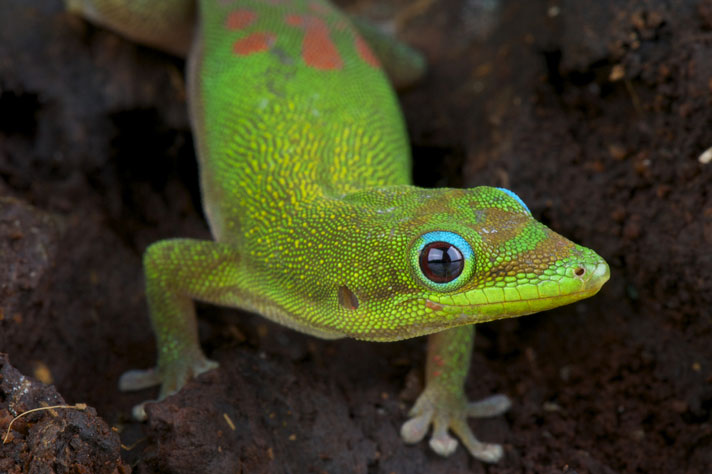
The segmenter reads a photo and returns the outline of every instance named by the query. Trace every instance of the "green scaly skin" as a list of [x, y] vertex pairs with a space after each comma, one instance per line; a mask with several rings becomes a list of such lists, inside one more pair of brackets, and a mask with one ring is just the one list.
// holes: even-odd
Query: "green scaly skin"
[[[126, 391], [160, 384], [160, 399], [179, 390], [189, 378], [218, 366], [204, 356], [198, 344], [193, 299], [250, 310], [286, 326], [322, 338], [350, 337], [373, 341], [390, 341], [430, 334], [425, 387], [401, 433], [407, 442], [419, 442], [433, 424], [432, 446], [439, 454], [449, 455], [458, 443], [446, 433], [451, 429], [476, 458], [494, 463], [503, 455], [501, 446], [477, 442], [466, 422], [467, 416], [492, 416], [507, 410], [510, 401], [503, 395], [468, 404], [463, 389], [473, 343], [475, 323], [534, 313], [593, 296], [610, 276], [607, 264], [595, 252], [570, 242], [536, 221], [516, 196], [498, 188], [422, 189], [410, 185], [409, 147], [401, 113], [386, 76], [351, 23], [324, 0], [200, 0], [198, 6], [200, 20], [189, 57], [189, 103], [199, 159], [203, 202], [215, 242], [179, 239], [156, 242], [145, 253], [146, 292], [159, 350], [157, 369], [127, 372], [119, 384]], [[69, 8], [136, 39], [175, 53], [186, 52], [193, 3], [186, 0], [67, 0]], [[435, 283], [424, 274], [420, 258], [423, 247], [436, 240], [457, 246], [466, 259], [461, 274], [449, 283]], [[391, 42], [375, 52], [410, 67], [410, 78], [423, 69], [419, 58], [398, 42]], [[362, 27], [369, 40], [375, 36]]]

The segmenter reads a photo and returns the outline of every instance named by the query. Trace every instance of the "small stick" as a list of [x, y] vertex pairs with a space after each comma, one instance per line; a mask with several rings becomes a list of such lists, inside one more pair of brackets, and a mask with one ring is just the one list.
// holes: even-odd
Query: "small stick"
[[24, 412], [12, 419], [7, 429], [6, 435], [3, 440], [3, 444], [7, 443], [13, 423], [21, 417], [30, 413], [47, 410], [58, 409], [70, 409], [85, 410], [88, 406], [84, 403], [78, 403], [74, 405], [59, 405], [44, 407], [37, 408], [28, 410]]

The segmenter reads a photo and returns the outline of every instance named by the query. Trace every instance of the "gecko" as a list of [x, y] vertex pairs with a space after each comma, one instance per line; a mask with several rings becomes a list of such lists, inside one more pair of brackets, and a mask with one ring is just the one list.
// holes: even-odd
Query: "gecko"
[[[159, 401], [181, 389], [189, 379], [219, 366], [204, 355], [198, 339], [194, 300], [243, 309], [307, 334], [327, 339], [348, 337], [368, 341], [393, 341], [428, 335], [424, 388], [402, 426], [401, 435], [406, 443], [419, 443], [433, 427], [429, 444], [437, 454], [448, 456], [461, 442], [476, 459], [494, 464], [504, 455], [502, 445], [478, 441], [468, 424], [468, 418], [501, 415], [512, 405], [508, 397], [501, 394], [470, 403], [464, 392], [477, 323], [541, 312], [595, 295], [609, 278], [609, 266], [595, 251], [576, 244], [537, 221], [522, 200], [511, 190], [494, 187], [422, 189], [411, 184], [409, 140], [390, 78], [416, 78], [424, 67], [419, 55], [407, 46], [351, 19], [325, 0], [65, 0], [69, 10], [144, 44], [187, 58], [187, 99], [198, 160], [202, 203], [213, 240], [174, 238], [152, 243], [144, 253], [145, 292], [158, 351], [156, 368], [127, 371], [118, 382], [121, 391], [160, 386]], [[133, 409], [137, 418], [146, 418], [143, 403]]]

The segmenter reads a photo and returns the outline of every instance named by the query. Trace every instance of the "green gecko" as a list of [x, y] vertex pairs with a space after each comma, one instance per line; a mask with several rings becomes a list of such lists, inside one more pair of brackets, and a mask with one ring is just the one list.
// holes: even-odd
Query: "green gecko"
[[[400, 432], [406, 443], [420, 442], [432, 424], [431, 447], [442, 456], [454, 452], [458, 442], [447, 433], [452, 430], [473, 456], [485, 462], [497, 462], [504, 454], [501, 445], [478, 442], [467, 423], [467, 418], [499, 415], [511, 406], [503, 394], [470, 404], [463, 393], [477, 323], [535, 313], [593, 296], [609, 278], [609, 267], [597, 253], [569, 241], [535, 220], [526, 205], [511, 191], [492, 187], [425, 189], [411, 186], [409, 142], [397, 100], [380, 63], [400, 63], [393, 75], [417, 76], [419, 57], [396, 40], [367, 43], [379, 34], [351, 21], [325, 0], [140, 0], [67, 0], [68, 7], [133, 39], [188, 58], [189, 107], [199, 162], [203, 205], [214, 240], [170, 239], [151, 244], [144, 256], [147, 300], [159, 351], [156, 369], [126, 372], [119, 381], [121, 390], [136, 390], [160, 384], [159, 400], [181, 389], [188, 379], [219, 366], [205, 357], [199, 345], [193, 299], [243, 309], [321, 339], [348, 337], [371, 341], [392, 341], [429, 334], [425, 387]], [[140, 404], [134, 414], [146, 416]]]

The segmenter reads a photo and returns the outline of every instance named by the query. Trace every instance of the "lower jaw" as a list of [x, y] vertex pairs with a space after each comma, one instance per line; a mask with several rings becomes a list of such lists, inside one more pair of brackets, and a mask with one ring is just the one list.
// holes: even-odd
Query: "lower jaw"
[[584, 290], [564, 296], [554, 296], [516, 302], [488, 303], [480, 305], [460, 306], [448, 306], [426, 300], [429, 308], [437, 311], [429, 316], [436, 320], [429, 323], [416, 326], [395, 328], [391, 330], [379, 330], [378, 332], [347, 335], [355, 339], [376, 342], [389, 342], [419, 337], [454, 328], [467, 325], [484, 323], [501, 319], [525, 316], [567, 305], [592, 296], [598, 292], [600, 288], [590, 290]]

